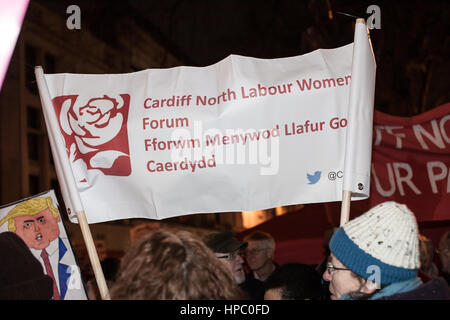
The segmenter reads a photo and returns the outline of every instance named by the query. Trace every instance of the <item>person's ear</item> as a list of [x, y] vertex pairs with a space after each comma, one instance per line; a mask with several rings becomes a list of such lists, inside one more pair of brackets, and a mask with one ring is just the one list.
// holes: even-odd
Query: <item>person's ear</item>
[[367, 294], [371, 294], [375, 292], [378, 288], [380, 286], [376, 283], [369, 280], [366, 280], [364, 284], [362, 286], [360, 290], [360, 292]]

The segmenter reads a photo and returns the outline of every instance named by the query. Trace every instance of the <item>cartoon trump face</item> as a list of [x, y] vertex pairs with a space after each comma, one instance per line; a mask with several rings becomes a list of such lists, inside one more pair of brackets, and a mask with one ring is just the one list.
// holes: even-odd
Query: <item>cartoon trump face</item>
[[61, 220], [57, 209], [53, 206], [51, 198], [36, 198], [24, 202], [18, 205], [13, 209], [0, 221], [0, 225], [7, 221], [8, 221], [8, 230], [15, 233], [22, 238], [29, 248], [40, 250], [45, 249], [53, 241], [59, 237], [60, 233], [58, 222]]

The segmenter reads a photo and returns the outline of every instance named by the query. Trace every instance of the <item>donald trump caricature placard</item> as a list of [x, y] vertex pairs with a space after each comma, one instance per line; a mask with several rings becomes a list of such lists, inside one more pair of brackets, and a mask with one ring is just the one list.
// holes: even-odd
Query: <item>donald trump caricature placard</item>
[[41, 262], [44, 272], [53, 279], [53, 300], [83, 300], [87, 298], [80, 271], [60, 216], [59, 207], [54, 191], [50, 191], [10, 204], [0, 207], [0, 232], [5, 232], [7, 231], [15, 233], [22, 238], [35, 257]]

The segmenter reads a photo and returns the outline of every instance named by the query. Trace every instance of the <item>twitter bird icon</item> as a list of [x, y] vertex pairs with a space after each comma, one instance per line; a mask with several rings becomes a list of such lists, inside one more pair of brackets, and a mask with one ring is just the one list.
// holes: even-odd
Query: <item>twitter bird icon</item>
[[321, 171], [317, 171], [312, 175], [307, 173], [307, 179], [309, 180], [309, 184], [313, 184], [317, 183], [320, 179], [321, 175]]

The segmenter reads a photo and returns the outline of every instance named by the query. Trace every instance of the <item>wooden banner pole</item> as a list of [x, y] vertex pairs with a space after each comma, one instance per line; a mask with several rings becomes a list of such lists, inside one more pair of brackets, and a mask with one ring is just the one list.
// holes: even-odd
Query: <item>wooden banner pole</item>
[[65, 204], [72, 206], [73, 211], [77, 211], [77, 218], [88, 253], [89, 257], [99, 289], [102, 300], [110, 300], [110, 297], [95, 245], [90, 230], [85, 213], [82, 206], [65, 147], [61, 142], [60, 135], [59, 122], [54, 111], [52, 102], [46, 81], [44, 75], [44, 71], [40, 65], [35, 68], [35, 73], [43, 110], [47, 130], [57, 173], [59, 183], [64, 185], [61, 187]]
[[342, 197], [341, 210], [340, 222], [340, 226], [342, 226], [347, 222], [349, 221], [350, 213], [351, 192], [351, 191], [344, 190], [343, 193]]
[[102, 300], [109, 300], [111, 299], [101, 266], [97, 252], [87, 220], [86, 216], [84, 211], [77, 211], [77, 217], [80, 227], [86, 246], [88, 253], [89, 258], [93, 269], [94, 274], [99, 290]]

